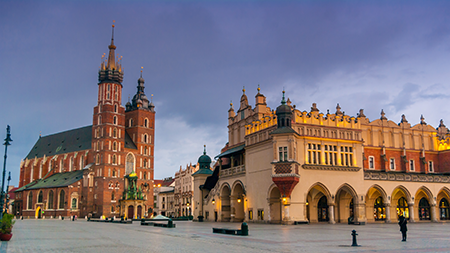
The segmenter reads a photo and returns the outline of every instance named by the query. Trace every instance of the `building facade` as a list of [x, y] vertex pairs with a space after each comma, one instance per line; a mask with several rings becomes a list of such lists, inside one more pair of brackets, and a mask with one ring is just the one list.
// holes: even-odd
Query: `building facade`
[[[80, 216], [107, 217], [121, 216], [134, 217], [143, 217], [153, 213], [153, 181], [155, 112], [153, 103], [149, 101], [144, 92], [144, 80], [141, 76], [138, 80], [137, 92], [131, 101], [122, 106], [123, 70], [121, 64], [121, 58], [116, 57], [113, 32], [108, 57], [103, 56], [99, 72], [97, 101], [93, 113], [93, 124], [88, 126], [51, 135], [40, 137], [20, 166], [20, 177], [19, 188], [16, 192], [16, 206], [21, 207], [18, 214], [27, 217], [52, 217], [76, 215]], [[130, 177], [136, 190], [131, 193], [126, 191], [126, 182]], [[129, 198], [134, 198], [139, 201], [129, 201], [127, 206], [121, 205], [121, 200], [134, 200]]]
[[442, 121], [437, 128], [428, 125], [422, 116], [418, 124], [411, 125], [403, 114], [399, 124], [387, 118], [382, 110], [380, 118], [370, 121], [361, 109], [356, 117], [344, 114], [338, 104], [334, 113], [322, 113], [314, 103], [309, 111], [300, 111], [283, 96], [281, 104], [275, 111], [268, 107], [265, 98], [258, 87], [254, 107], [250, 106], [245, 91], [240, 100], [239, 110], [235, 113], [232, 103], [228, 113], [228, 143], [217, 157], [219, 163], [214, 169], [214, 174], [195, 181], [194, 189], [202, 187], [201, 200], [204, 206], [194, 216], [204, 216], [207, 220], [260, 222], [289, 224], [323, 222], [338, 223], [395, 222], [401, 213], [412, 222], [425, 221], [445, 221], [449, 219], [450, 183], [450, 134]]
[[175, 211], [175, 201], [174, 196], [175, 182], [175, 178], [169, 177], [162, 180], [154, 180], [154, 205], [153, 216], [160, 215], [171, 217], [175, 217], [176, 212]]
[[180, 170], [175, 173], [175, 192], [174, 196], [175, 204], [175, 211], [176, 217], [192, 216], [193, 214], [192, 210], [196, 209], [196, 205], [193, 200], [194, 192], [194, 183], [192, 175], [194, 173], [198, 170], [198, 164], [190, 164], [185, 166], [187, 167], [184, 170], [180, 165]]

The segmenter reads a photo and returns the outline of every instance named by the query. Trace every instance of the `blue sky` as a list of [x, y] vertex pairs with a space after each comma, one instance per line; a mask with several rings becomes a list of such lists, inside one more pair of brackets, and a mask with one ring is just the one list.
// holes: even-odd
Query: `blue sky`
[[[7, 123], [11, 126], [13, 143], [8, 149], [7, 169], [12, 172], [12, 184], [18, 184], [20, 160], [26, 156], [38, 137], [92, 124], [93, 107], [96, 103], [98, 70], [103, 52], [107, 53], [111, 35], [111, 21], [116, 20], [115, 41], [125, 72], [123, 86], [123, 106], [129, 97], [134, 95], [142, 65], [147, 95], [153, 94], [156, 107], [155, 178], [171, 177], [181, 166], [196, 162], [206, 143], [208, 154], [213, 158], [227, 142], [227, 113], [230, 101], [237, 105], [244, 85], [252, 106], [258, 83], [272, 110], [279, 106], [282, 89], [299, 110], [309, 110], [314, 101], [321, 112], [334, 112], [338, 102], [347, 115], [355, 115], [362, 108], [371, 121], [379, 117], [383, 108], [387, 117], [397, 123], [404, 113], [411, 124], [418, 124], [422, 113], [427, 123], [437, 128], [440, 119], [450, 122], [448, 102], [450, 94], [450, 2], [445, 1], [97, 1], [0, 1], [0, 98], [2, 102], [0, 121], [0, 138], [4, 139]], [[0, 152], [2, 158], [4, 145]]]

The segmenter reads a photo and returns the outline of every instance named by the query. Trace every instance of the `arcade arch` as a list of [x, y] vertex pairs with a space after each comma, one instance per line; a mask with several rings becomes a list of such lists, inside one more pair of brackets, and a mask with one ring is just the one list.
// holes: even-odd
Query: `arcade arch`
[[[310, 222], [326, 222], [330, 221], [330, 211], [331, 195], [329, 191], [323, 184], [319, 183], [314, 183], [316, 184], [312, 185], [308, 191], [307, 198], [306, 206], [307, 218]], [[333, 224], [334, 219], [331, 220]]]

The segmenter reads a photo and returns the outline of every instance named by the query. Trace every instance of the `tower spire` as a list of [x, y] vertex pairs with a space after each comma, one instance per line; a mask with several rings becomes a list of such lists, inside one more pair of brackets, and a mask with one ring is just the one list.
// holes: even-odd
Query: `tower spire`
[[116, 47], [114, 44], [114, 30], [115, 24], [114, 26], [115, 21], [114, 19], [112, 27], [112, 33], [111, 44], [108, 46], [109, 50], [108, 60], [107, 65], [107, 69], [112, 69], [110, 70], [116, 69], [115, 56], [115, 51]]

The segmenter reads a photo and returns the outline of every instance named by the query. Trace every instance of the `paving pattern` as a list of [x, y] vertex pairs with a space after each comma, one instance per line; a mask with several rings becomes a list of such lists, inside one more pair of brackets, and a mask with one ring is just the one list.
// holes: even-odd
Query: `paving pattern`
[[[130, 224], [120, 224], [89, 222], [82, 220], [75, 221], [63, 220], [17, 220], [13, 230], [13, 236], [10, 242], [1, 242], [0, 252], [14, 253], [19, 252], [106, 252], [110, 253], [123, 252], [223, 252], [231, 253], [246, 252], [417, 252], [450, 252], [450, 223], [420, 223], [408, 224], [408, 242], [401, 242], [401, 234], [397, 224], [370, 224], [363, 226], [340, 224], [331, 225], [327, 224], [316, 224], [289, 226], [249, 223], [249, 236], [244, 237], [211, 233], [213, 227], [240, 228], [240, 223], [214, 223], [206, 222], [202, 223], [186, 221], [175, 222], [177, 226], [172, 229], [158, 227], [142, 226], [137, 222]], [[351, 247], [351, 232], [354, 228], [358, 234], [357, 240], [361, 247]]]

